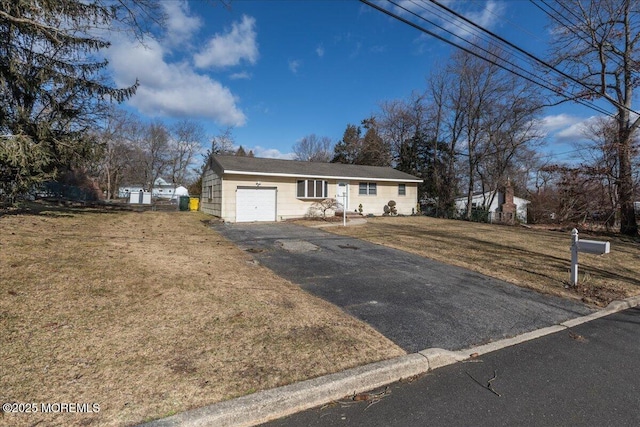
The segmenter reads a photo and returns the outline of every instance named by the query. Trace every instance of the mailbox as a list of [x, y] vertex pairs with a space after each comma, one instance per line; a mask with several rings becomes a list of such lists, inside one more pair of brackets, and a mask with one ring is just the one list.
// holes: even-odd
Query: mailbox
[[606, 254], [610, 252], [610, 244], [608, 241], [604, 242], [605, 241], [583, 240], [582, 239], [577, 242], [578, 246], [578, 251], [580, 252], [599, 255]]
[[572, 237], [571, 256], [571, 276], [570, 281], [571, 285], [576, 286], [578, 282], [578, 252], [600, 255], [610, 253], [610, 244], [609, 242], [589, 240], [580, 240], [578, 234], [578, 230], [574, 228], [571, 233]]

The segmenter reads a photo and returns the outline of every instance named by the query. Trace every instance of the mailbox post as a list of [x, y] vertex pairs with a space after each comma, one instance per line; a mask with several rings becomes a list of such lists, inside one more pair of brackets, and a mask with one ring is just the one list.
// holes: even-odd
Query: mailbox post
[[571, 233], [572, 237], [571, 256], [571, 275], [570, 282], [572, 286], [576, 286], [578, 282], [578, 253], [580, 252], [600, 255], [605, 254], [610, 252], [610, 243], [608, 242], [589, 240], [580, 240], [578, 234], [578, 230], [574, 228]]
[[571, 274], [570, 283], [572, 286], [576, 286], [578, 281], [578, 243], [579, 239], [578, 234], [578, 229], [574, 228], [571, 233], [572, 238], [571, 255]]

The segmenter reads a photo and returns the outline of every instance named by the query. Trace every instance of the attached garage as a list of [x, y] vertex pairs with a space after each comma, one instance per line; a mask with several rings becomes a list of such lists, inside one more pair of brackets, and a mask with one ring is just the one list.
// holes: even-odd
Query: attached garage
[[236, 222], [274, 221], [276, 221], [276, 188], [238, 188], [236, 192]]

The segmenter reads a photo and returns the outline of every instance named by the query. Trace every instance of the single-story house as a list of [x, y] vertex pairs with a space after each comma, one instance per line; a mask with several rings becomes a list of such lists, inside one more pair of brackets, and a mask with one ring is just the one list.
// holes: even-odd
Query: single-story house
[[[489, 222], [496, 222], [513, 223], [516, 218], [519, 223], [527, 223], [527, 206], [531, 201], [514, 196], [512, 185], [509, 182], [502, 190], [475, 193], [472, 198], [472, 208], [484, 209], [489, 212]], [[455, 199], [456, 209], [460, 212], [466, 211], [468, 200], [467, 196], [462, 196]]]
[[[172, 199], [179, 196], [188, 196], [188, 190], [182, 186], [176, 186], [175, 184], [169, 183], [161, 177], [157, 178], [151, 191], [151, 197], [157, 198]], [[123, 198], [129, 198], [132, 193], [139, 194], [137, 193], [149, 191], [140, 184], [133, 184], [131, 185], [126, 185], [119, 187], [118, 197]]]
[[210, 158], [204, 170], [200, 205], [203, 212], [220, 217], [228, 222], [278, 221], [306, 216], [316, 203], [326, 199], [336, 199], [340, 204], [337, 210], [345, 209], [349, 212], [360, 212], [364, 215], [382, 215], [389, 201], [394, 200], [398, 214], [412, 214], [417, 208], [417, 186], [422, 180], [406, 173], [387, 167], [311, 162], [238, 156], [214, 155]]

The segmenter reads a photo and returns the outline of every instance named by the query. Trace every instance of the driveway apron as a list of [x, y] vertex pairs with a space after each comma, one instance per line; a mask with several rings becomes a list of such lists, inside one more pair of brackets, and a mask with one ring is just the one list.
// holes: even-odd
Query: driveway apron
[[322, 230], [284, 223], [216, 224], [214, 229], [252, 255], [254, 259], [282, 277], [300, 285], [305, 290], [338, 306], [351, 315], [368, 323], [407, 352], [415, 352], [434, 347], [457, 350], [550, 326], [594, 311], [579, 302], [541, 294], [461, 268], [448, 265], [405, 252], [353, 238], [335, 235]]

